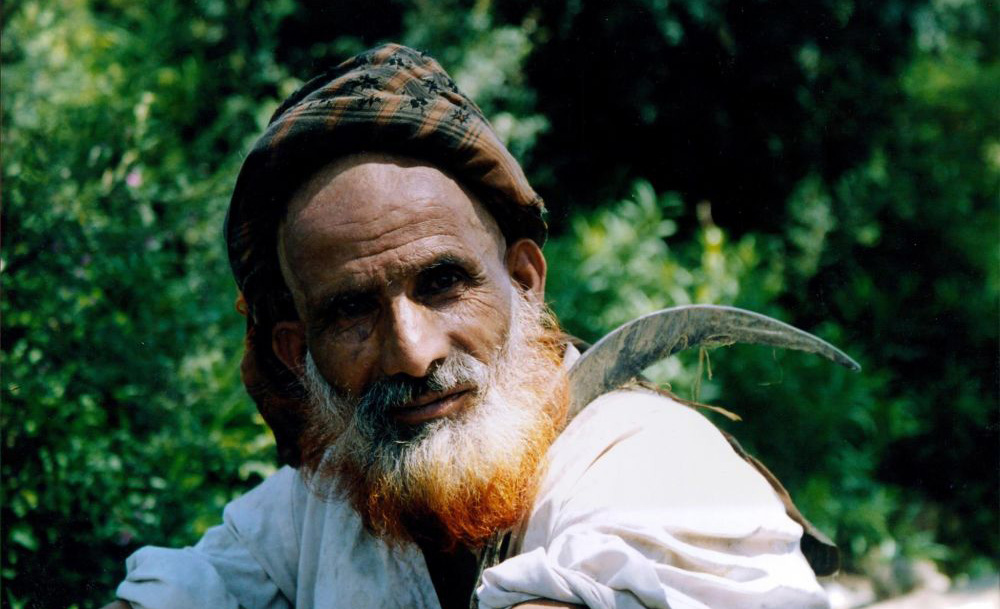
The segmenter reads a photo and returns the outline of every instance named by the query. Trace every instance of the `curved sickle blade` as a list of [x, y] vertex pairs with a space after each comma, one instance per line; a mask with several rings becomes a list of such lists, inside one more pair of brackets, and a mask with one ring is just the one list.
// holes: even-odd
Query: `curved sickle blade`
[[623, 325], [608, 334], [586, 351], [575, 363], [569, 372], [571, 402], [568, 415], [570, 419], [591, 401], [639, 376], [643, 370], [653, 363], [690, 347], [729, 345], [739, 343], [759, 344], [803, 351], [820, 355], [854, 371], [860, 371], [860, 365], [834, 346], [808, 333], [764, 315], [733, 307], [710, 305], [689, 305], [665, 309], [645, 315]]

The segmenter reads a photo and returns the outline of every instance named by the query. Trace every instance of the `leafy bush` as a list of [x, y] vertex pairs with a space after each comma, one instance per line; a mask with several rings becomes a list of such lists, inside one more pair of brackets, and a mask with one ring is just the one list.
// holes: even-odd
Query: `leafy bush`
[[218, 107], [210, 129], [202, 129], [201, 95], [212, 79], [210, 64], [178, 53], [189, 41], [180, 36], [163, 45], [147, 45], [160, 16], [171, 22], [170, 8], [155, 15], [136, 8], [120, 19], [138, 24], [138, 32], [105, 22], [81, 1], [22, 5], [6, 25], [4, 41], [4, 183], [9, 185], [2, 215], [5, 229], [3, 322], [3, 605], [66, 606], [75, 601], [106, 599], [123, 570], [123, 557], [143, 543], [186, 545], [217, 520], [221, 505], [274, 469], [267, 431], [240, 390], [238, 372], [240, 329], [219, 231], [237, 158], [229, 153], [221, 164], [218, 150], [234, 151], [258, 122], [259, 104], [237, 97]]

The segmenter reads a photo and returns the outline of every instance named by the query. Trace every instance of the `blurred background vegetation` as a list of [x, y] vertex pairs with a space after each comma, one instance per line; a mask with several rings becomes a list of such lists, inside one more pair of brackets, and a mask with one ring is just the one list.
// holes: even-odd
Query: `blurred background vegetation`
[[548, 246], [551, 303], [569, 330], [591, 341], [621, 322], [656, 308], [694, 302], [733, 304], [773, 315], [835, 342], [864, 365], [854, 376], [813, 357], [744, 346], [711, 351], [712, 376], [700, 368], [697, 353], [649, 371], [679, 392], [742, 414], [741, 423], [722, 422], [785, 481], [805, 513], [841, 544], [847, 570], [863, 572], [921, 558], [958, 577], [992, 571], [998, 552], [998, 189], [1000, 185], [1000, 8], [987, 0], [778, 1], [700, 0], [549, 1], [499, 0], [196, 0], [154, 3], [131, 0], [11, 0], [2, 7], [3, 248], [2, 425], [2, 607], [86, 607], [109, 600], [127, 555], [143, 544], [188, 545], [220, 518], [221, 506], [276, 468], [272, 439], [238, 381], [242, 320], [233, 310], [235, 291], [224, 256], [220, 225], [241, 158], [277, 103], [312, 74], [378, 42], [394, 40], [430, 51], [483, 108], [549, 204], [554, 237]]

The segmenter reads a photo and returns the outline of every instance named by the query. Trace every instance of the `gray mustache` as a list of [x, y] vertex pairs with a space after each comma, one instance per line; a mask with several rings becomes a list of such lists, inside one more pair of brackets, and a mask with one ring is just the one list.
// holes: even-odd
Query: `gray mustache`
[[391, 408], [404, 405], [430, 392], [448, 391], [460, 385], [470, 385], [475, 393], [488, 385], [489, 379], [489, 367], [469, 354], [462, 352], [453, 352], [427, 376], [418, 378], [403, 374], [381, 378], [369, 384], [362, 392], [357, 401], [357, 415], [366, 419], [383, 415]]
[[382, 378], [370, 384], [363, 392], [359, 400], [359, 408], [364, 410], [377, 409], [387, 409], [403, 405], [422, 396], [427, 393], [435, 391], [442, 391], [452, 388], [444, 386], [431, 376], [418, 378], [407, 375], [396, 375], [391, 377]]

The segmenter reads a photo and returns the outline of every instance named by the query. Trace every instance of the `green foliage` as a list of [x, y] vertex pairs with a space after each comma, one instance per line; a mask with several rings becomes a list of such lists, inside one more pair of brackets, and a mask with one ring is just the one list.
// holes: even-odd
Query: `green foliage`
[[529, 18], [519, 25], [496, 25], [488, 3], [480, 3], [467, 11], [456, 2], [417, 3], [406, 15], [406, 30], [402, 39], [404, 43], [415, 48], [429, 49], [433, 56], [445, 65], [461, 90], [473, 99], [490, 119], [495, 130], [512, 153], [523, 162], [530, 160], [530, 152], [538, 135], [547, 129], [548, 121], [544, 116], [534, 113], [535, 94], [524, 82], [523, 65], [533, 48], [530, 38], [535, 29]]
[[[218, 107], [207, 130], [200, 96], [218, 73], [195, 56], [216, 37], [206, 15], [181, 15], [131, 6], [112, 24], [92, 12], [85, 3], [70, 1], [25, 5], [7, 23], [4, 40], [4, 182], [8, 185], [3, 221], [8, 237], [4, 248], [3, 441], [4, 605], [56, 606], [108, 596], [113, 581], [122, 574], [122, 558], [142, 543], [186, 545], [217, 521], [221, 505], [273, 469], [269, 435], [240, 390], [238, 374], [240, 331], [218, 231], [238, 157], [232, 153], [218, 158], [218, 148], [234, 151], [257, 125], [261, 102], [235, 99]], [[144, 49], [157, 24], [167, 26], [174, 18], [184, 21], [187, 34]]]
[[[548, 243], [546, 251], [550, 266], [548, 289], [552, 306], [569, 332], [587, 341], [595, 341], [612, 329], [638, 316], [661, 308], [694, 303], [735, 304], [760, 311], [779, 293], [782, 285], [781, 258], [763, 259], [760, 253], [773, 244], [771, 239], [747, 235], [735, 243], [728, 243], [725, 233], [713, 223], [707, 203], [699, 207], [701, 224], [696, 234], [672, 248], [668, 244], [677, 233], [677, 218], [684, 213], [684, 204], [674, 192], [657, 197], [649, 182], [639, 181], [632, 185], [632, 197], [589, 214], [575, 214], [570, 221], [572, 230]], [[691, 390], [697, 381], [697, 370], [691, 366], [685, 368], [676, 361], [666, 361], [646, 373], [654, 380], [668, 382], [674, 388]], [[708, 399], [716, 395], [716, 386], [709, 384], [699, 398]], [[753, 290], [744, 289], [743, 282], [754, 282]]]
[[321, 68], [389, 38], [429, 50], [477, 100], [550, 202], [555, 235], [548, 246], [550, 300], [568, 330], [589, 341], [639, 314], [677, 304], [709, 302], [747, 307], [789, 321], [841, 346], [866, 367], [854, 376], [811, 356], [743, 346], [711, 352], [713, 378], [701, 378], [696, 353], [660, 364], [648, 373], [687, 398], [700, 386], [699, 398], [743, 415], [742, 423], [720, 421], [785, 480], [804, 512], [840, 542], [852, 569], [899, 557], [928, 556], [954, 571], [977, 569], [997, 555], [996, 312], [1000, 282], [996, 197], [1000, 187], [998, 8], [988, 3], [929, 1], [737, 5], [719, 0], [525, 3], [518, 0], [464, 2], [348, 1], [334, 9], [319, 1], [141, 3], [130, 0], [59, 0], [5, 5], [2, 42], [3, 205], [2, 301], [2, 606], [7, 607], [87, 606], [105, 602], [123, 572], [123, 557], [142, 544], [185, 545], [218, 520], [222, 505], [274, 469], [272, 440], [239, 383], [242, 329], [219, 230], [241, 156], [280, 99]]

